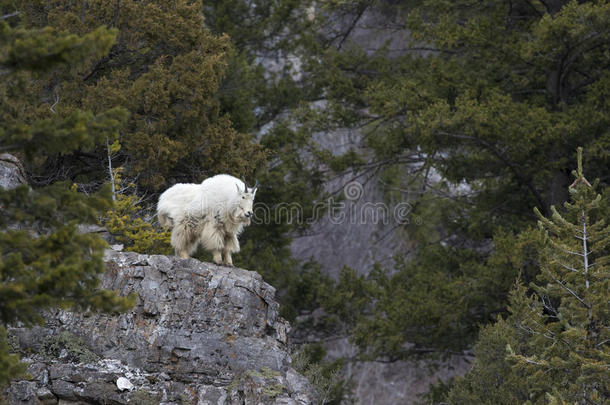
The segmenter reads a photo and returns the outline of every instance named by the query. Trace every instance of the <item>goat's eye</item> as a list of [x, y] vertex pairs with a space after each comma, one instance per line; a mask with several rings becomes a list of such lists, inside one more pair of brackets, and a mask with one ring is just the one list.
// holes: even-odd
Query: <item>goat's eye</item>
[[242, 199], [245, 199], [245, 196], [242, 196]]

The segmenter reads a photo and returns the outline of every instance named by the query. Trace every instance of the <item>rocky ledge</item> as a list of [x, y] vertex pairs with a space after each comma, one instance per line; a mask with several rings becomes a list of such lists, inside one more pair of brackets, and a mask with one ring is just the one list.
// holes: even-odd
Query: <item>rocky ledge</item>
[[134, 291], [139, 297], [136, 306], [128, 313], [113, 315], [91, 313], [87, 314], [59, 311], [48, 314], [46, 326], [31, 329], [13, 328], [10, 333], [13, 346], [29, 364], [30, 379], [15, 382], [3, 393], [8, 404], [168, 404], [231, 405], [236, 404], [312, 404], [315, 396], [307, 380], [293, 369], [287, 347], [289, 324], [278, 315], [279, 306], [275, 299], [275, 289], [263, 281], [259, 274], [241, 269], [216, 266], [191, 259], [110, 251], [106, 252], [107, 271], [101, 278], [103, 288], [115, 290], [124, 296]]

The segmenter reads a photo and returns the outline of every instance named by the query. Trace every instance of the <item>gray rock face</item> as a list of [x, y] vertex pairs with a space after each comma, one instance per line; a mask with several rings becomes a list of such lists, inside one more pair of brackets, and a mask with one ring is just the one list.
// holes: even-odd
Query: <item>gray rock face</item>
[[[446, 383], [452, 378], [463, 375], [472, 367], [473, 356], [465, 353], [464, 355], [454, 355], [444, 360], [399, 361], [387, 363], [383, 363], [372, 361], [347, 362], [344, 373], [351, 378], [354, 397], [357, 405], [411, 405], [423, 403], [420, 396], [428, 392], [430, 384], [441, 381]], [[326, 346], [329, 358], [336, 358], [343, 357], [348, 358], [356, 356], [358, 352], [356, 348], [345, 339], [333, 341]]]
[[19, 160], [15, 156], [5, 153], [0, 154], [0, 188], [11, 189], [27, 182], [26, 180], [23, 168]]
[[[313, 258], [321, 265], [324, 272], [337, 280], [343, 265], [353, 269], [359, 274], [364, 275], [368, 274], [376, 262], [391, 268], [394, 255], [398, 252], [408, 254], [411, 249], [408, 242], [402, 235], [404, 227], [400, 225], [411, 220], [410, 213], [411, 206], [404, 202], [401, 206], [385, 201], [378, 179], [373, 176], [360, 178], [353, 180], [354, 176], [347, 175], [336, 178], [324, 186], [328, 192], [338, 191], [346, 198], [339, 200], [340, 196], [334, 199], [337, 209], [327, 211], [304, 233], [295, 235], [291, 247], [292, 254], [302, 260]], [[351, 190], [355, 192], [354, 198], [349, 198]]]
[[[102, 287], [115, 290], [124, 295], [134, 292], [140, 297], [136, 306], [129, 312], [119, 315], [83, 314], [60, 311], [47, 315], [47, 325], [33, 329], [15, 328], [11, 330], [23, 352], [38, 353], [27, 359], [32, 380], [14, 382], [6, 393], [10, 405], [47, 403], [84, 404], [235, 404], [313, 404], [314, 395], [307, 381], [290, 367], [291, 360], [287, 350], [288, 323], [278, 316], [279, 304], [274, 300], [275, 289], [264, 282], [257, 273], [235, 268], [221, 267], [191, 259], [184, 260], [173, 257], [106, 251], [107, 271], [102, 277]], [[45, 349], [58, 336], [66, 336], [66, 331], [86, 348], [79, 349], [77, 344], [64, 344], [58, 356], [50, 359]], [[102, 360], [78, 363], [76, 359], [85, 352], [87, 360], [96, 355]]]

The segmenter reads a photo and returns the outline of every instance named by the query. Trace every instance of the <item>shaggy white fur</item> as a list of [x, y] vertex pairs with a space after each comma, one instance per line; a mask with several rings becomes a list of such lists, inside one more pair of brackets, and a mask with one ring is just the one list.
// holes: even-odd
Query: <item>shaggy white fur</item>
[[199, 243], [213, 253], [213, 259], [218, 265], [222, 262], [226, 265], [233, 266], [231, 254], [239, 251], [240, 247], [237, 238], [245, 226], [249, 225], [253, 214], [253, 202], [257, 190], [256, 185], [249, 189], [244, 182], [230, 175], [222, 174], [207, 179], [200, 184], [177, 184], [166, 191], [161, 195], [158, 205], [158, 215], [160, 223], [164, 226], [173, 228], [171, 242], [177, 254], [185, 259], [195, 251]]
[[174, 226], [173, 219], [179, 216], [184, 212], [184, 207], [200, 192], [201, 184], [185, 183], [178, 183], [171, 187], [163, 193], [160, 196], [157, 207], [157, 214], [159, 222], [164, 228], [171, 228]]

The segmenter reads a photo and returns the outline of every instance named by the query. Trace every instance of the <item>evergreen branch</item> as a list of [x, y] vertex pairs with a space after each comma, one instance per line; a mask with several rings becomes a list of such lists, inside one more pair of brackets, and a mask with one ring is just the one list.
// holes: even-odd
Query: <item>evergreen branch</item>
[[525, 363], [540, 366], [546, 366], [546, 364], [538, 362], [535, 361], [525, 357], [521, 356], [519, 356]]
[[584, 306], [588, 309], [592, 309], [591, 308], [590, 304], [587, 303], [581, 298], [572, 290], [559, 280], [553, 276], [553, 275], [548, 268], [549, 267], [545, 267], [545, 269], [553, 281], [557, 283], [574, 297]]
[[551, 330], [546, 327], [546, 326], [531, 318], [530, 319], [533, 323], [542, 330], [546, 331], [546, 333], [539, 332], [535, 330], [528, 326], [527, 327], [521, 324], [516, 324], [516, 326], [525, 331], [530, 333], [542, 336], [554, 342], [558, 340], [565, 344], [569, 348], [571, 348], [571, 344], [559, 335], [557, 335]]
[[550, 239], [550, 243], [555, 247], [561, 250], [565, 253], [579, 256], [583, 257], [586, 256], [582, 253], [572, 251], [566, 248], [560, 244], [551, 240]]
[[539, 206], [543, 207], [545, 211], [548, 211], [542, 195], [532, 184], [531, 180], [521, 173], [517, 165], [506, 157], [504, 152], [497, 149], [495, 146], [481, 138], [476, 136], [470, 136], [463, 134], [456, 134], [440, 130], [436, 132], [440, 135], [443, 135], [453, 137], [460, 139], [465, 139], [473, 141], [477, 143], [490, 152], [495, 156], [512, 172], [519, 183], [524, 185], [533, 195], [538, 202]]
[[[567, 270], [578, 273], [581, 273], [581, 271], [573, 267], [569, 266], [566, 265], [558, 261], [557, 263], [561, 265], [561, 266]], [[591, 266], [592, 265], [588, 266], [591, 267]]]
[[[542, 336], [552, 341], [555, 341], [555, 334], [547, 329], [547, 332], [551, 334], [549, 335], [539, 332], [528, 326], [521, 324], [517, 324], [516, 326], [520, 329], [528, 333]], [[544, 330], [545, 328], [536, 321], [532, 321], [535, 322], [540, 328], [541, 326]]]
[[368, 8], [369, 8], [370, 4], [365, 4], [358, 12], [356, 16], [351, 23], [347, 30], [343, 35], [343, 37], [337, 47], [340, 50], [343, 46], [344, 43], [348, 38]]

